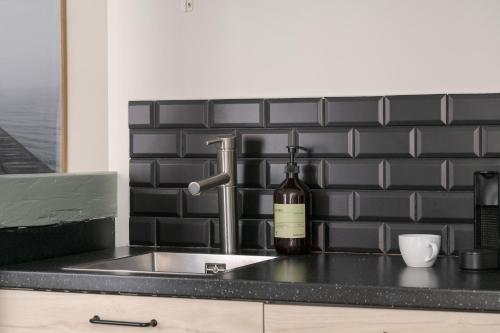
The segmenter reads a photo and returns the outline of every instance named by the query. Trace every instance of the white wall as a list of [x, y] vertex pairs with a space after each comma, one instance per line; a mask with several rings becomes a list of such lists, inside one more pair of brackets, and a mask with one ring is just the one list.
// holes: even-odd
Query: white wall
[[107, 101], [107, 2], [102, 0], [67, 0], [68, 99], [68, 171], [73, 172], [98, 171], [108, 170]]
[[479, 92], [500, 92], [500, 18], [500, 0], [382, 0], [378, 1], [322, 0], [194, 0], [194, 12], [181, 12], [180, 0], [108, 0], [108, 113], [109, 169], [119, 171], [119, 208], [117, 244], [127, 244], [129, 214], [127, 100], [213, 98], [321, 96]]

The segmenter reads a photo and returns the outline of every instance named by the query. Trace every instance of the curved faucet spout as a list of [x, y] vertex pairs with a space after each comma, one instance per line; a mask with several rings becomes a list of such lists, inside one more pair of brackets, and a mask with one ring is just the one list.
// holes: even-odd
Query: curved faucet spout
[[188, 186], [189, 192], [193, 195], [200, 195], [203, 191], [209, 190], [218, 186], [223, 185], [229, 182], [231, 178], [229, 174], [223, 172], [214, 176], [204, 179], [192, 182]]

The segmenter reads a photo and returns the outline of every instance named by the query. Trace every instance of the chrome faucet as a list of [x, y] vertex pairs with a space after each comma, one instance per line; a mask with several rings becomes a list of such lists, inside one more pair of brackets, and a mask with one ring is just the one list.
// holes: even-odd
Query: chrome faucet
[[238, 228], [237, 213], [236, 190], [236, 155], [235, 153], [236, 145], [234, 136], [222, 136], [212, 140], [207, 141], [205, 145], [218, 144], [217, 151], [217, 162], [216, 175], [202, 180], [191, 182], [188, 187], [189, 192], [193, 195], [198, 195], [207, 190], [217, 187], [218, 191], [219, 223], [219, 228], [221, 252], [225, 254], [232, 254], [238, 252]]

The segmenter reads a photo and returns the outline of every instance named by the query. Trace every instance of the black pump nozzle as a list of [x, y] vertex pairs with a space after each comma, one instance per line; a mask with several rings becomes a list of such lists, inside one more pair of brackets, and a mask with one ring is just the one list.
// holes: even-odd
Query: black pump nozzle
[[307, 149], [303, 147], [299, 146], [291, 145], [290, 146], [286, 146], [290, 155], [290, 160], [287, 164], [286, 169], [285, 167], [285, 172], [290, 173], [298, 173], [299, 169], [295, 161], [295, 156], [298, 150], [308, 151], [307, 150]]

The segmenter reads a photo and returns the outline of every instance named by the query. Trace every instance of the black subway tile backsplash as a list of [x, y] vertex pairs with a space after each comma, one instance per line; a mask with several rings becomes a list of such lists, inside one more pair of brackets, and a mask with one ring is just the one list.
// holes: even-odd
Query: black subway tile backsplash
[[404, 191], [356, 191], [354, 199], [354, 216], [357, 221], [415, 221], [415, 193]]
[[241, 156], [246, 157], [284, 157], [288, 156], [286, 148], [287, 145], [293, 144], [293, 139], [292, 132], [289, 130], [276, 129], [278, 130], [240, 130], [238, 140], [238, 148]]
[[132, 216], [139, 215], [168, 216], [180, 216], [180, 202], [181, 198], [179, 190], [139, 188], [131, 188], [130, 195], [130, 212]]
[[387, 160], [385, 166], [385, 174], [386, 188], [392, 190], [404, 190], [420, 189], [431, 190], [446, 190], [447, 185], [447, 164], [445, 160], [433, 159], [411, 159], [407, 160], [403, 159], [395, 159], [393, 160]]
[[241, 199], [241, 203], [240, 205], [242, 209], [241, 214], [241, 218], [245, 219], [264, 218], [272, 218], [273, 212], [273, 190], [241, 190], [240, 188], [239, 192], [240, 194], [239, 199]]
[[326, 168], [325, 179], [325, 187], [330, 188], [357, 189], [382, 189], [384, 185], [383, 176], [384, 178], [384, 164], [383, 160], [366, 160], [344, 159], [330, 159], [325, 161]]
[[373, 252], [371, 253], [383, 252], [384, 227], [383, 223], [371, 222], [358, 223], [346, 222], [328, 222], [325, 227], [325, 234], [327, 250], [333, 252], [337, 251], [346, 252]]
[[419, 192], [417, 195], [417, 220], [421, 222], [443, 222], [448, 220], [450, 222], [473, 222], [474, 202], [473, 194], [469, 192]]
[[495, 171], [500, 172], [500, 159], [453, 159], [449, 161], [449, 189], [454, 190], [473, 190], [474, 171]]
[[356, 129], [354, 132], [355, 157], [362, 158], [368, 157], [372, 158], [383, 157], [415, 157], [415, 146], [414, 133], [415, 129], [411, 128], [402, 127], [400, 128], [377, 128], [379, 129], [370, 128]]
[[480, 157], [480, 127], [428, 127], [426, 128], [417, 128], [417, 151], [418, 157]]
[[158, 127], [180, 128], [185, 127], [206, 127], [207, 121], [207, 101], [203, 100], [175, 101], [160, 101], [156, 102], [156, 118]]
[[158, 187], [186, 187], [192, 181], [201, 179], [208, 176], [209, 172], [209, 162], [204, 160], [188, 159], [159, 159], [157, 166], [158, 171], [157, 174]]
[[312, 221], [311, 224], [311, 250], [315, 252], [321, 252], [325, 251], [325, 223], [320, 221]]
[[[239, 187], [248, 188], [265, 188], [265, 160], [257, 160], [241, 159], [237, 161], [237, 183]], [[215, 170], [215, 162], [213, 162], [213, 170]]]
[[158, 218], [157, 244], [161, 246], [184, 247], [210, 247], [210, 220], [206, 219], [186, 219]]
[[[309, 159], [305, 161], [298, 161], [299, 171], [299, 177], [308, 187], [314, 189], [323, 187], [323, 181], [322, 160], [317, 160]], [[285, 180], [285, 168], [288, 160], [284, 159], [268, 159], [266, 166], [266, 177], [267, 181], [266, 186], [268, 188], [276, 188]]]
[[212, 190], [204, 192], [197, 196], [192, 196], [187, 190], [183, 190], [183, 217], [218, 217], [218, 198], [216, 190]]
[[340, 220], [353, 220], [353, 199], [354, 197], [353, 192], [345, 191], [338, 191], [312, 190], [312, 210], [311, 214], [313, 218], [319, 219]]
[[468, 124], [472, 125], [477, 124], [500, 124], [500, 94], [469, 94], [467, 95], [449, 95], [449, 115], [450, 123], [454, 125], [457, 124]]
[[129, 178], [131, 186], [144, 187], [154, 187], [156, 184], [156, 160], [144, 159], [131, 159], [129, 165]]
[[434, 234], [441, 235], [441, 254], [449, 254], [448, 245], [448, 226], [443, 224], [430, 224], [420, 223], [416, 224], [400, 223], [385, 223], [385, 238], [384, 242], [385, 248], [385, 252], [390, 253], [399, 253], [399, 235], [406, 234]]
[[239, 237], [240, 245], [241, 249], [266, 249], [266, 220], [239, 220]]
[[129, 226], [130, 244], [133, 245], [156, 246], [156, 217], [146, 217], [130, 216]]
[[415, 95], [413, 96], [390, 96], [386, 97], [385, 110], [385, 123], [388, 125], [442, 125], [446, 124], [446, 95]]
[[197, 198], [187, 193], [188, 182], [215, 174], [215, 146], [205, 146], [206, 141], [221, 135], [237, 135], [238, 153], [237, 174], [240, 227], [240, 243], [243, 249], [273, 249], [273, 191], [284, 179], [284, 167], [288, 158], [286, 145], [299, 144], [309, 150], [299, 154], [300, 177], [311, 189], [312, 250], [316, 252], [342, 251], [395, 253], [399, 252], [397, 237], [403, 233], [433, 233], [442, 235], [442, 253], [456, 255], [459, 251], [473, 246], [473, 175], [475, 171], [500, 169], [500, 102], [500, 94], [442, 95], [269, 99], [240, 99], [181, 101], [142, 101], [129, 103], [130, 150], [130, 243], [134, 245], [218, 248], [218, 209], [216, 190], [210, 191]]
[[448, 224], [449, 250], [449, 254], [458, 255], [460, 251], [469, 250], [474, 248], [474, 224]]
[[299, 156], [304, 157], [350, 157], [353, 155], [352, 130], [346, 129], [329, 128], [329, 129], [297, 129], [298, 145], [299, 145], [308, 149], [308, 151], [299, 151]]
[[138, 101], [136, 102], [129, 102], [128, 114], [128, 118], [129, 128], [150, 128], [154, 127], [154, 103], [148, 101], [142, 102], [144, 101]]
[[195, 130], [197, 129], [189, 130], [188, 129], [183, 131], [182, 137], [183, 141], [182, 147], [183, 157], [196, 158], [216, 158], [216, 146], [212, 144], [207, 146], [206, 141], [214, 139], [218, 136], [225, 135], [234, 135], [234, 131], [230, 130]]
[[482, 137], [482, 152], [484, 157], [500, 157], [500, 126], [487, 126], [483, 128]]
[[298, 98], [296, 99], [269, 99], [265, 101], [265, 105], [266, 121], [267, 127], [313, 126], [321, 126], [323, 121], [323, 102], [321, 98]]
[[356, 98], [348, 97], [331, 97], [325, 99], [325, 120], [326, 126], [382, 126], [384, 122], [383, 107], [383, 97], [360, 97]]
[[260, 127], [264, 126], [264, 99], [255, 99], [239, 100], [235, 100], [211, 100], [209, 106], [209, 121], [211, 127], [226, 127], [231, 128]]
[[140, 129], [138, 130], [131, 130], [130, 135], [130, 157], [179, 157], [180, 153], [180, 132], [176, 130], [148, 130]]

